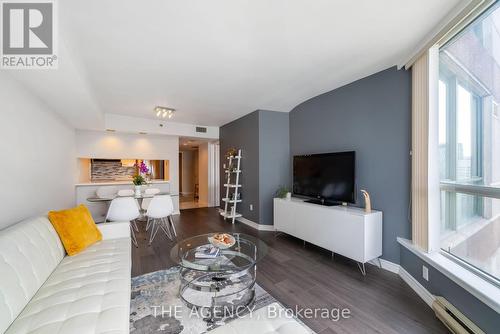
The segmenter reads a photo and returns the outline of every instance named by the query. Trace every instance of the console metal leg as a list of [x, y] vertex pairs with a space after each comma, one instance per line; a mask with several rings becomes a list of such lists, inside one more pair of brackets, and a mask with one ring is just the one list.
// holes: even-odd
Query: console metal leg
[[366, 275], [365, 263], [360, 263], [358, 262], [357, 264], [359, 269], [363, 276], [367, 276]]
[[276, 238], [281, 235], [283, 235], [286, 233], [275, 230], [274, 233], [274, 237]]

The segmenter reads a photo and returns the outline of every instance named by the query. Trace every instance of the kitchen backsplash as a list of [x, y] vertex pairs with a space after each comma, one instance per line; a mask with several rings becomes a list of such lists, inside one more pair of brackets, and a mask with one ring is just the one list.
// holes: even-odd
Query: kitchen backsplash
[[131, 179], [135, 175], [136, 171], [136, 167], [130, 167], [122, 166], [121, 160], [93, 160], [91, 163], [91, 181], [118, 181]]

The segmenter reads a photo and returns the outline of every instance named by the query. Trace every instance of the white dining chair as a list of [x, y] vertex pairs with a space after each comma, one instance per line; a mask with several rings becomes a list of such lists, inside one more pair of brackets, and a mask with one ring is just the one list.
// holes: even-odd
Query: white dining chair
[[134, 196], [135, 193], [134, 190], [130, 189], [120, 189], [122, 190], [118, 190], [118, 196], [123, 197], [127, 197]]
[[96, 189], [96, 196], [99, 198], [114, 198], [117, 194], [117, 187], [113, 186], [104, 186]]
[[139, 207], [137, 201], [132, 197], [117, 197], [111, 201], [106, 217], [105, 222], [110, 221], [129, 221], [130, 223], [131, 234], [132, 240], [135, 246], [138, 247], [138, 245], [135, 233], [138, 229], [136, 223], [136, 219], [140, 216]]
[[144, 211], [146, 211], [153, 196], [161, 192], [161, 190], [157, 188], [146, 188], [144, 192], [144, 195], [147, 196], [151, 196], [151, 198], [144, 197], [142, 202], [141, 207]]
[[152, 198], [147, 210], [147, 227], [151, 227], [149, 244], [151, 244], [155, 237], [159, 229], [161, 228], [167, 237], [171, 240], [178, 235], [177, 234], [173, 222], [171, 215], [174, 213], [174, 208], [172, 199], [170, 195], [160, 195]]

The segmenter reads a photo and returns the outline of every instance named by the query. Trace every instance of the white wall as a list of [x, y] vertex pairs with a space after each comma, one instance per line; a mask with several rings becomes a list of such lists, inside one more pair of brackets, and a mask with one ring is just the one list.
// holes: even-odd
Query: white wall
[[6, 74], [2, 73], [0, 77], [0, 113], [2, 117], [0, 124], [0, 154], [2, 158], [0, 165], [0, 175], [2, 175], [2, 191], [0, 191], [0, 229], [28, 217], [43, 214], [50, 210], [68, 208], [75, 204], [74, 184], [77, 177], [75, 151], [75, 134], [74, 130], [49, 109], [38, 99], [29, 93]]
[[[115, 132], [76, 130], [76, 153], [78, 158], [125, 159], [169, 160], [170, 192], [174, 195], [178, 195], [179, 189], [179, 166], [178, 162], [179, 148], [179, 142], [178, 137], [174, 136], [140, 135]], [[178, 203], [178, 196], [173, 198]]]
[[198, 154], [198, 168], [199, 190], [199, 202], [200, 206], [208, 206], [208, 200], [209, 202], [208, 193], [208, 160], [209, 162], [208, 155], [208, 143], [204, 143], [199, 145]]

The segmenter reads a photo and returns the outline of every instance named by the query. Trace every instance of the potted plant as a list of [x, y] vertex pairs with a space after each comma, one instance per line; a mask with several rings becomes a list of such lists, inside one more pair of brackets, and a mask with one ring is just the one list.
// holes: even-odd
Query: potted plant
[[286, 198], [287, 200], [291, 199], [291, 194], [289, 190], [286, 186], [280, 186], [276, 192], [275, 195], [275, 197], [279, 198], [284, 199]]
[[135, 187], [135, 196], [140, 196], [141, 194], [141, 186], [146, 184], [146, 180], [145, 179], [142, 175], [138, 174], [137, 175], [133, 177], [133, 183]]
[[136, 163], [135, 166], [137, 168], [137, 172], [136, 177], [135, 175], [133, 179], [133, 183], [135, 186], [135, 196], [138, 196], [137, 197], [141, 195], [141, 186], [147, 184], [146, 177], [146, 176], [149, 172], [149, 168], [147, 166], [144, 162], [144, 161], [139, 162], [141, 163]]

